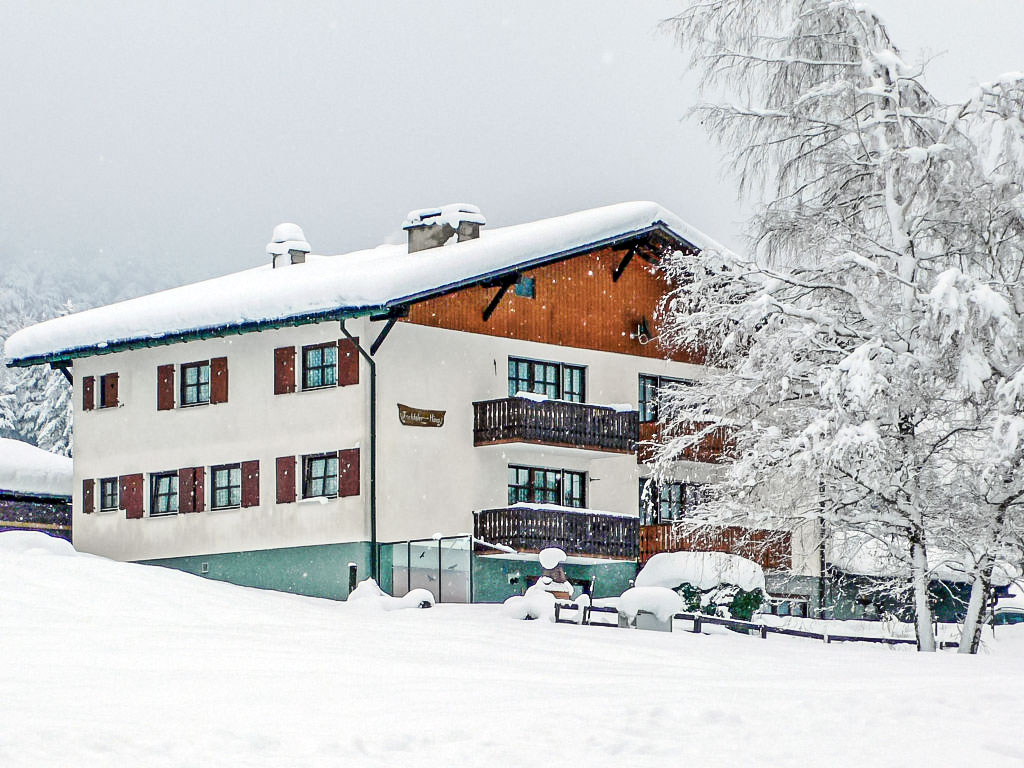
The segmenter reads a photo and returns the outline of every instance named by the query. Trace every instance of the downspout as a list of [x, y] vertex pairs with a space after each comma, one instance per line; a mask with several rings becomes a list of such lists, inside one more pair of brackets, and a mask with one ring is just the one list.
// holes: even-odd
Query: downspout
[[376, 371], [375, 362], [373, 358], [346, 329], [345, 322], [342, 318], [339, 324], [341, 332], [358, 350], [360, 354], [367, 362], [369, 366], [370, 378], [369, 386], [370, 392], [369, 435], [370, 467], [369, 489], [370, 505], [370, 532], [371, 544], [369, 569], [371, 577], [379, 581], [378, 567], [376, 504]]

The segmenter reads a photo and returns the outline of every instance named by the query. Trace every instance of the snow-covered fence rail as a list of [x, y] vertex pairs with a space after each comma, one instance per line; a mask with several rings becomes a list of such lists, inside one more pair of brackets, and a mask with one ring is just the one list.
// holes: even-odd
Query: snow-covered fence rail
[[[838, 642], [860, 642], [890, 645], [916, 645], [917, 640], [908, 638], [878, 637], [824, 633], [766, 625], [760, 623], [696, 613], [677, 613], [672, 616], [673, 620], [692, 622], [691, 632], [700, 634], [704, 625], [717, 625], [765, 639], [771, 634], [798, 637], [822, 641], [827, 644]], [[581, 620], [560, 618], [561, 610], [579, 610], [580, 606], [573, 604], [556, 604], [555, 611], [556, 622], [611, 627], [623, 626], [620, 622], [612, 623], [601, 621], [593, 621], [593, 614], [619, 614], [616, 608], [605, 606], [582, 606], [583, 614]], [[940, 648], [957, 648], [958, 643], [954, 641], [944, 641], [939, 644]], [[648, 611], [640, 610], [638, 614], [654, 615]]]

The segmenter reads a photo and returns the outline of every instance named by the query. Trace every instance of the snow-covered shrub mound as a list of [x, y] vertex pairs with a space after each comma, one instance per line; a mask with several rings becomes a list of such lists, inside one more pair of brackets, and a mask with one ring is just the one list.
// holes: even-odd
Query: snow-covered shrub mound
[[637, 575], [635, 582], [636, 587], [656, 586], [676, 588], [683, 584], [689, 584], [701, 590], [706, 590], [726, 584], [748, 591], [760, 590], [766, 592], [766, 584], [763, 570], [757, 563], [737, 555], [719, 552], [673, 552], [655, 554]]
[[554, 610], [556, 599], [552, 593], [539, 581], [527, 589], [523, 595], [510, 597], [504, 603], [505, 614], [516, 619], [546, 619], [554, 622]]
[[434, 604], [434, 596], [426, 589], [414, 589], [401, 597], [394, 597], [381, 590], [374, 579], [366, 579], [358, 584], [356, 588], [348, 597], [348, 603], [359, 606], [375, 607], [386, 611], [408, 608], [431, 608]]
[[661, 621], [667, 621], [676, 613], [683, 610], [683, 601], [679, 594], [667, 587], [659, 586], [638, 586], [629, 589], [620, 596], [617, 602], [618, 611], [633, 621], [640, 610], [653, 614]]

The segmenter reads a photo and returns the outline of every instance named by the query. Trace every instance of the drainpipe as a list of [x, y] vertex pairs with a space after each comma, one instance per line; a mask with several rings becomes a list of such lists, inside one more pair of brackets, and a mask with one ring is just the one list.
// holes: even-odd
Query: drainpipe
[[369, 481], [371, 542], [370, 559], [370, 575], [379, 582], [379, 575], [377, 571], [377, 556], [376, 483], [376, 371], [375, 362], [373, 358], [346, 329], [345, 320], [340, 320], [340, 326], [341, 331], [349, 341], [355, 345], [361, 356], [368, 362], [370, 374], [370, 435], [369, 440], [370, 460], [370, 477]]

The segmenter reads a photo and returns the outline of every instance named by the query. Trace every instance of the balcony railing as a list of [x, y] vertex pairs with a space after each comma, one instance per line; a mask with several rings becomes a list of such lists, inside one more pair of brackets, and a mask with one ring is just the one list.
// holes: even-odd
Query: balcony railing
[[788, 531], [744, 528], [740, 526], [706, 526], [682, 531], [670, 523], [639, 526], [639, 564], [643, 565], [656, 554], [664, 552], [695, 551], [714, 551], [735, 554], [757, 562], [764, 568], [770, 570], [784, 570], [792, 567], [792, 533]]
[[634, 449], [639, 436], [639, 415], [637, 411], [618, 411], [610, 407], [561, 401], [536, 401], [520, 397], [511, 397], [474, 403], [474, 445], [478, 446], [498, 443], [523, 442], [614, 452], [628, 453]]
[[[679, 458], [691, 461], [706, 463], [720, 463], [729, 459], [734, 449], [734, 444], [730, 435], [723, 429], [719, 428], [704, 437], [696, 444], [686, 449]], [[662, 423], [654, 421], [639, 424], [640, 443], [637, 449], [637, 460], [639, 464], [650, 463], [654, 456], [654, 446], [650, 443], [659, 441], [662, 436]], [[691, 426], [684, 434], [703, 428], [704, 425], [698, 423]]]
[[635, 559], [637, 555], [639, 520], [628, 516], [564, 508], [517, 506], [474, 512], [474, 535], [485, 542], [510, 547], [518, 551], [537, 552], [548, 547], [559, 547], [569, 555], [625, 559]]

